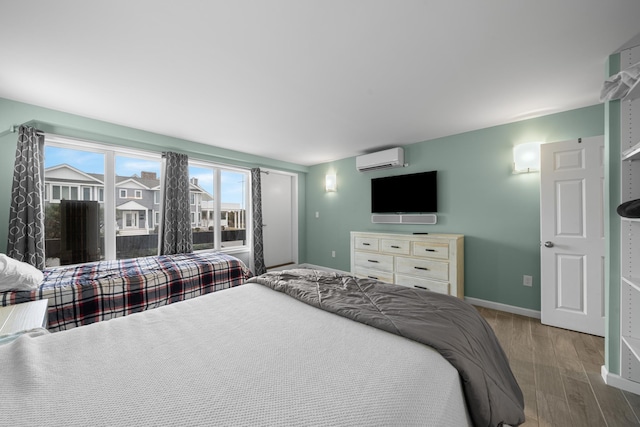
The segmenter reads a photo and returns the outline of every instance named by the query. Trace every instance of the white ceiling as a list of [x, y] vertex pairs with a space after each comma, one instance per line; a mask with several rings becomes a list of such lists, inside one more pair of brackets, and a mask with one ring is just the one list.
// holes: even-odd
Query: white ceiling
[[76, 1], [68, 0], [0, 0], [0, 97], [20, 101], [148, 131], [303, 165], [311, 165], [382, 149], [597, 104], [607, 56], [640, 31], [640, 0], [459, 0], [455, 1], [403, 0], [227, 0], [223, 1], [113, 0]]

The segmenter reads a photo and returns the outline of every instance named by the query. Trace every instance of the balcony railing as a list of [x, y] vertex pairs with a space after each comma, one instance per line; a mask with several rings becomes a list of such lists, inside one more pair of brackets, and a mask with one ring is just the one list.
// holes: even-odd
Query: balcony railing
[[[116, 236], [116, 258], [121, 259], [157, 255], [158, 251], [158, 234], [142, 234], [140, 235], [120, 235]], [[223, 248], [233, 246], [242, 246], [246, 245], [246, 229], [233, 229], [231, 230], [221, 230], [221, 237]], [[45, 252], [47, 260], [47, 266], [60, 265], [61, 251], [60, 238], [45, 239]], [[193, 231], [193, 245], [195, 250], [213, 249], [214, 245], [214, 231]], [[101, 259], [104, 259], [104, 239], [100, 239], [100, 254], [102, 254]]]

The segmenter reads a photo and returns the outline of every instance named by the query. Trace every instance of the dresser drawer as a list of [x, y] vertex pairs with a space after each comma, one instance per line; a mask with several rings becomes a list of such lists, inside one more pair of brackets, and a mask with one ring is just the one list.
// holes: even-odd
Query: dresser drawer
[[450, 286], [448, 282], [441, 282], [420, 278], [396, 274], [395, 278], [396, 282], [395, 283], [399, 285], [421, 289], [425, 289], [431, 291], [444, 294], [449, 294], [449, 290]]
[[351, 231], [350, 270], [353, 275], [360, 278], [368, 278], [411, 287], [422, 288], [463, 298], [464, 294], [464, 236], [456, 234], [444, 234], [357, 232]]
[[396, 272], [402, 274], [412, 275], [421, 277], [438, 279], [443, 280], [449, 280], [449, 264], [446, 262], [426, 260], [428, 259], [396, 257]]
[[410, 242], [406, 240], [399, 240], [381, 239], [381, 251], [383, 252], [397, 254], [406, 255], [410, 255]]
[[389, 272], [393, 272], [393, 256], [374, 253], [358, 252], [357, 250], [355, 253], [355, 267], [361, 267], [367, 269], [371, 269], [381, 271]]
[[367, 250], [374, 251], [379, 251], [379, 239], [375, 238], [363, 237], [356, 237], [354, 244], [355, 249]]
[[413, 242], [412, 255], [422, 257], [434, 258], [441, 259], [449, 259], [449, 245], [445, 243], [425, 242]]
[[387, 272], [372, 270], [360, 267], [355, 267], [355, 276], [362, 278], [369, 278], [378, 280], [389, 283], [393, 283], [393, 273]]

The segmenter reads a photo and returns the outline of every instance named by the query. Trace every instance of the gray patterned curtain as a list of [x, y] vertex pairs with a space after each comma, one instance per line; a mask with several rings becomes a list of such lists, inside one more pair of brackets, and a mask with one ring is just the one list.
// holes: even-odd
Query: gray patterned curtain
[[252, 184], [252, 199], [253, 245], [254, 271], [254, 275], [260, 275], [267, 272], [264, 262], [263, 243], [263, 221], [262, 214], [261, 191], [261, 173], [259, 168], [251, 168]]
[[161, 213], [162, 218], [159, 233], [159, 254], [163, 255], [192, 252], [193, 246], [190, 212], [190, 203], [188, 157], [187, 155], [170, 152], [164, 152], [163, 156], [162, 187], [161, 191], [162, 197]]
[[16, 151], [11, 198], [7, 252], [8, 256], [30, 264], [41, 270], [45, 268], [45, 245], [43, 200], [44, 158], [44, 135], [33, 127], [20, 126]]

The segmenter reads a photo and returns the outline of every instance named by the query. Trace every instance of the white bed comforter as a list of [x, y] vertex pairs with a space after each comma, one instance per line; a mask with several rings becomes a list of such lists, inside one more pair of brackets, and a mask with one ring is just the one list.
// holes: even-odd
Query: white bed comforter
[[312, 307], [256, 283], [241, 286], [121, 318], [56, 333], [33, 337], [26, 335], [0, 346], [0, 426], [41, 426], [275, 425], [460, 426], [469, 424], [458, 373], [443, 357], [429, 347]]

